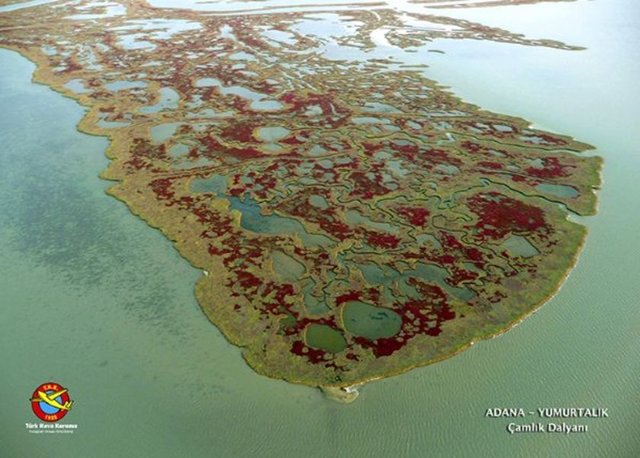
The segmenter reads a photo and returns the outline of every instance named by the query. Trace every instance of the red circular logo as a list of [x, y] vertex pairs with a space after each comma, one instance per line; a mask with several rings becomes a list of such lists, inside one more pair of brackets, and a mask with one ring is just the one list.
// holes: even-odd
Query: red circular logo
[[30, 401], [34, 414], [40, 419], [47, 422], [56, 422], [63, 418], [68, 413], [72, 406], [73, 402], [70, 397], [67, 389], [56, 383], [50, 382], [39, 385], [34, 391]]

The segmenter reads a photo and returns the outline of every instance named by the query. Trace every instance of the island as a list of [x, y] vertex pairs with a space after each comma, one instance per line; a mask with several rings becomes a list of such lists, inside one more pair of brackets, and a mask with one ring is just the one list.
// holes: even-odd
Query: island
[[33, 79], [80, 102], [87, 110], [78, 130], [111, 139], [106, 155], [112, 160], [101, 177], [114, 182], [107, 192], [172, 241], [181, 255], [203, 273], [194, 290], [205, 315], [233, 344], [242, 347], [244, 359], [258, 374], [323, 389], [334, 399], [354, 400], [358, 385], [448, 358], [481, 340], [505, 332], [548, 300], [559, 288], [574, 265], [587, 232], [571, 215], [594, 215], [603, 159], [587, 152], [592, 147], [570, 137], [533, 128], [527, 120], [487, 111], [462, 100], [425, 75], [424, 68], [438, 52], [437, 39], [475, 39], [576, 51], [581, 48], [545, 39], [531, 39], [511, 32], [441, 15], [402, 11], [383, 2], [345, 8], [317, 5], [310, 12], [302, 8], [254, 7], [240, 11], [214, 12], [157, 8], [138, 0], [65, 0], [0, 11], [0, 46], [17, 51], [38, 65]]

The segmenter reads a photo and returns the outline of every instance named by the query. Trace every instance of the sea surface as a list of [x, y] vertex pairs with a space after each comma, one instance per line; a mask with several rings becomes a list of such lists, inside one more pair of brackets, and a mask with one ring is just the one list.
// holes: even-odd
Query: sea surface
[[[446, 54], [432, 54], [427, 75], [451, 87], [456, 94], [489, 110], [525, 117], [539, 127], [572, 135], [595, 146], [606, 162], [598, 216], [579, 219], [589, 227], [589, 237], [578, 264], [559, 293], [540, 310], [511, 331], [440, 363], [367, 385], [356, 402], [346, 406], [325, 399], [319, 391], [258, 376], [243, 362], [239, 349], [230, 345], [202, 314], [193, 296], [193, 285], [201, 273], [179, 257], [169, 241], [103, 192], [109, 185], [97, 176], [108, 164], [103, 154], [108, 140], [78, 133], [75, 128], [85, 109], [44, 86], [29, 82], [35, 65], [13, 52], [0, 49], [0, 384], [3, 393], [0, 420], [0, 455], [10, 457], [241, 456], [296, 457], [483, 456], [504, 457], [640, 457], [640, 58], [640, 4], [634, 0], [580, 1], [445, 12], [539, 38], [551, 38], [586, 47], [586, 51], [572, 52], [469, 40], [438, 40], [431, 45]], [[581, 434], [508, 434], [506, 418], [485, 418], [486, 409], [498, 407], [533, 409], [548, 407], [608, 407], [609, 418], [566, 422], [588, 424], [589, 432]], [[32, 434], [24, 425], [35, 420], [28, 400], [36, 385], [53, 380], [68, 388], [75, 405], [63, 422], [79, 425], [74, 434]], [[531, 416], [518, 422], [539, 421]]]

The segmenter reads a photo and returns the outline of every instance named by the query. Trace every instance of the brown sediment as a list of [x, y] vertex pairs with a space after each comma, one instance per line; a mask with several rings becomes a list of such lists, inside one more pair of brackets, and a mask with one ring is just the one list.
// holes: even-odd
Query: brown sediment
[[[103, 14], [103, 7], [47, 6], [0, 15], [0, 46], [17, 51], [37, 64], [34, 80], [48, 85], [89, 108], [78, 130], [111, 138], [106, 154], [112, 161], [102, 176], [116, 183], [107, 191], [148, 223], [162, 231], [191, 264], [207, 273], [196, 284], [196, 295], [205, 314], [233, 344], [243, 347], [243, 358], [260, 374], [313, 386], [348, 387], [449, 358], [477, 341], [503, 332], [534, 311], [557, 291], [576, 261], [587, 230], [568, 220], [564, 207], [581, 215], [594, 214], [602, 159], [576, 154], [591, 148], [571, 138], [534, 129], [526, 120], [488, 112], [457, 98], [413, 68], [389, 71], [390, 60], [332, 61], [321, 55], [322, 40], [294, 29], [306, 12], [222, 17], [194, 11], [154, 9], [142, 2], [121, 0], [128, 12], [122, 16], [73, 21], [64, 18], [72, 14]], [[391, 9], [338, 11], [334, 13], [355, 28], [350, 35], [336, 38], [336, 43], [372, 50], [371, 32], [391, 25], [386, 38], [402, 49], [443, 37], [484, 39], [570, 50], [577, 47], [545, 40], [533, 40], [501, 30], [440, 16], [412, 15], [418, 19], [456, 27], [455, 31], [437, 30], [400, 34], [391, 29], [403, 26], [401, 16]], [[376, 306], [379, 314], [360, 318], [373, 327], [384, 321], [386, 309], [401, 319], [400, 331], [390, 337], [370, 339], [344, 318], [342, 311], [351, 300]], [[346, 349], [336, 352], [306, 346], [305, 329], [311, 324], [331, 327], [346, 339]], [[525, 238], [539, 254], [523, 256], [502, 246], [512, 235]], [[180, 21], [183, 29], [167, 39], [157, 21], [146, 29], [141, 25], [149, 20]], [[284, 136], [270, 142], [256, 137], [256, 128], [281, 127]], [[552, 195], [537, 188], [542, 184], [572, 188], [576, 196]], [[276, 42], [261, 30], [288, 32], [291, 42]], [[55, 25], [40, 37], [31, 26], [43, 21]]]

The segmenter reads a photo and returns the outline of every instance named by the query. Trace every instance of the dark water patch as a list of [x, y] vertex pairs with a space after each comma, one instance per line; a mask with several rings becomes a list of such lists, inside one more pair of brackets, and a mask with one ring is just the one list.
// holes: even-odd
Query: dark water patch
[[[41, 85], [32, 84], [30, 80], [34, 66], [13, 52], [0, 51], [0, 68], [12, 70], [0, 72], [0, 129], [3, 133], [3, 149], [0, 158], [0, 231], [2, 249], [19, 254], [30, 264], [42, 268], [59, 281], [68, 283], [81, 294], [87, 295], [87, 307], [100, 307], [105, 301], [90, 297], [88, 292], [98, 288], [109, 289], [120, 305], [144, 324], [161, 327], [165, 332], [187, 335], [173, 324], [176, 310], [174, 281], [177, 275], [197, 274], [171, 248], [169, 243], [158, 231], [150, 231], [144, 222], [131, 214], [124, 204], [106, 195], [105, 190], [111, 183], [100, 179], [98, 175], [108, 164], [104, 152], [108, 144], [107, 139], [79, 133], [74, 126], [86, 112], [81, 106]], [[175, 259], [170, 270], [161, 272], [157, 267], [167, 257]]]
[[542, 183], [535, 186], [536, 190], [556, 197], [563, 198], [574, 198], [579, 195], [578, 191], [573, 187], [565, 185], [552, 184], [548, 183]]
[[219, 174], [215, 174], [211, 176], [206, 178], [201, 178], [193, 180], [190, 188], [192, 192], [201, 193], [206, 193], [210, 192], [220, 196], [225, 195], [227, 187], [227, 177]]
[[472, 299], [475, 295], [473, 291], [465, 287], [454, 287], [447, 283], [446, 279], [449, 275], [448, 271], [442, 267], [433, 264], [417, 263], [415, 268], [402, 273], [387, 266], [382, 266], [372, 263], [357, 264], [357, 268], [361, 270], [366, 280], [372, 284], [385, 285], [385, 291], [390, 289], [392, 285], [397, 284], [400, 291], [408, 297], [418, 297], [418, 291], [408, 283], [411, 277], [436, 284], [454, 297], [464, 301]]
[[343, 311], [343, 320], [346, 330], [355, 335], [374, 340], [381, 338], [388, 338], [394, 336], [400, 331], [402, 324], [402, 317], [390, 309], [375, 306], [359, 301], [350, 301], [345, 304]]
[[266, 215], [262, 214], [262, 208], [260, 204], [248, 195], [242, 197], [232, 196], [225, 194], [227, 184], [224, 176], [214, 174], [211, 178], [194, 180], [190, 188], [195, 192], [214, 192], [219, 197], [229, 201], [231, 210], [238, 210], [241, 214], [240, 227], [255, 233], [275, 235], [284, 234], [297, 234], [304, 244], [309, 247], [320, 246], [328, 246], [334, 243], [330, 238], [319, 234], [310, 234], [298, 220], [274, 214]]
[[327, 325], [315, 324], [311, 324], [306, 327], [305, 338], [306, 344], [310, 347], [326, 351], [332, 353], [338, 353], [342, 351], [346, 348], [347, 344], [345, 337], [341, 332]]
[[532, 244], [529, 241], [526, 237], [514, 235], [510, 235], [500, 246], [500, 249], [508, 252], [510, 256], [517, 256], [525, 258], [529, 258], [540, 254], [539, 250]]

